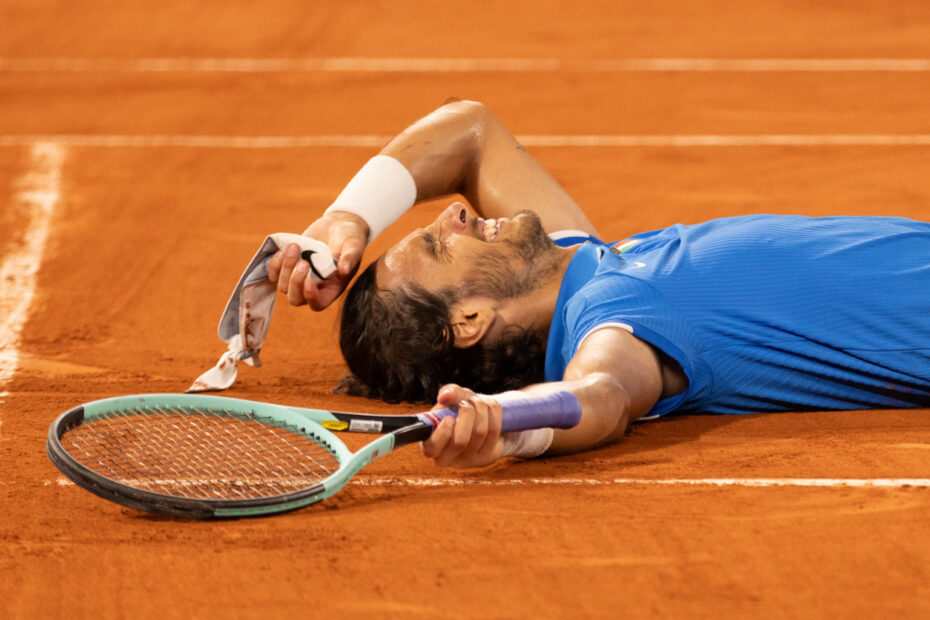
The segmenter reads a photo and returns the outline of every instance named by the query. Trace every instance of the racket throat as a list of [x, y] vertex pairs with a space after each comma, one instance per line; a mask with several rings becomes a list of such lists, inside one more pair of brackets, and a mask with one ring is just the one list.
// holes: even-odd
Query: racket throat
[[375, 460], [394, 450], [396, 442], [394, 434], [389, 434], [381, 437], [363, 447], [350, 458], [345, 467], [349, 477], [352, 476], [364, 467]]

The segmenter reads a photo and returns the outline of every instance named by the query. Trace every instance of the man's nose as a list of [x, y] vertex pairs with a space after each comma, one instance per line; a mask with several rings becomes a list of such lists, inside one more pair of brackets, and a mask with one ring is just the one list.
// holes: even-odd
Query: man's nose
[[461, 234], [467, 231], [467, 208], [462, 202], [456, 202], [446, 208], [439, 218], [443, 227], [452, 232]]

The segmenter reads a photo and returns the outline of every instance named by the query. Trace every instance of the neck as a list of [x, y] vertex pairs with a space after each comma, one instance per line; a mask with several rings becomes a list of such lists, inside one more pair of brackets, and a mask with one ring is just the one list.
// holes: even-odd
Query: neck
[[499, 313], [505, 324], [516, 324], [528, 329], [539, 330], [548, 330], [552, 320], [562, 281], [566, 270], [579, 246], [558, 250], [557, 266], [545, 280], [531, 293], [502, 302]]

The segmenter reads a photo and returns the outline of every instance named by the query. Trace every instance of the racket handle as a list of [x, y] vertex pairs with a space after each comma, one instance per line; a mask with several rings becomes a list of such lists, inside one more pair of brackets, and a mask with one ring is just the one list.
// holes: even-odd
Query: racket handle
[[[502, 432], [510, 432], [540, 428], [572, 428], [580, 422], [582, 410], [580, 402], [575, 395], [567, 391], [560, 391], [542, 396], [538, 396], [509, 391], [503, 395], [495, 395], [502, 406]], [[440, 410], [419, 414], [420, 419], [436, 427], [446, 416], [457, 416], [457, 408], [448, 408]]]

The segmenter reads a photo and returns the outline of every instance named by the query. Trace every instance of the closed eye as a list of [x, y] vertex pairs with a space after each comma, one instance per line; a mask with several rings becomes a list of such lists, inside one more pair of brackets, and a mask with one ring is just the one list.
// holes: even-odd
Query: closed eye
[[437, 255], [436, 240], [429, 232], [424, 232], [419, 235], [419, 239], [423, 242], [425, 248], [430, 255], [435, 258]]
[[441, 239], [437, 239], [435, 236], [428, 232], [423, 232], [420, 237], [424, 244], [426, 249], [430, 256], [436, 259], [444, 258], [448, 258], [448, 249], [446, 244]]

